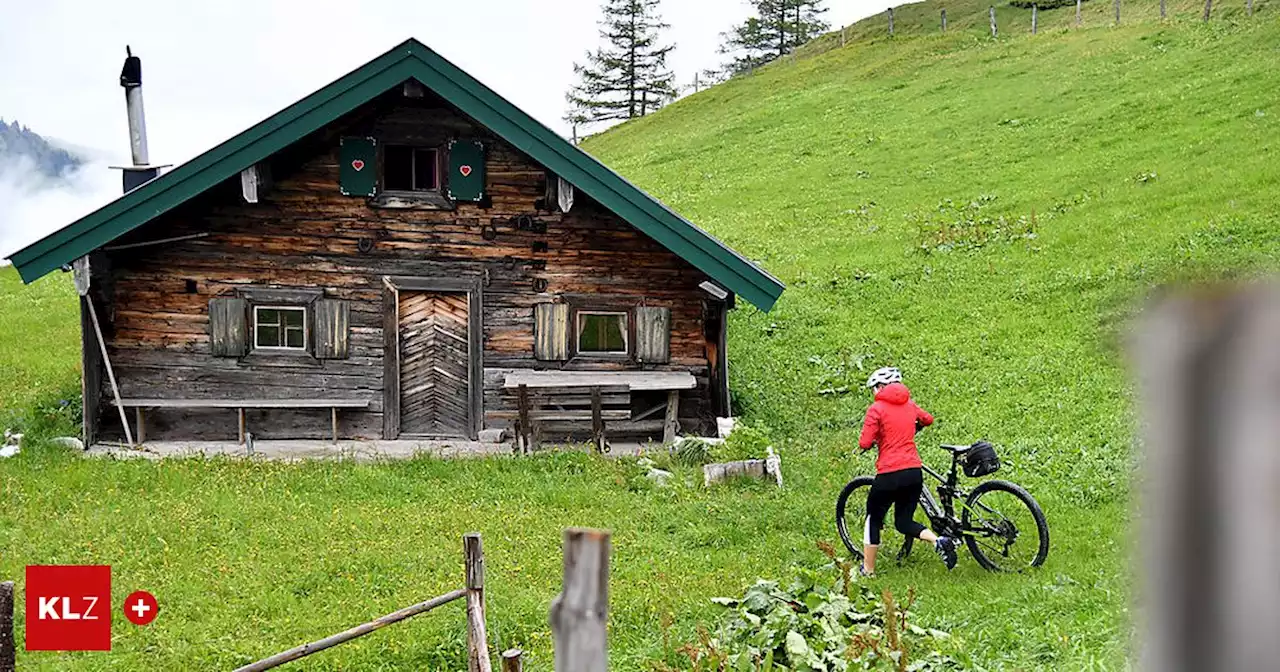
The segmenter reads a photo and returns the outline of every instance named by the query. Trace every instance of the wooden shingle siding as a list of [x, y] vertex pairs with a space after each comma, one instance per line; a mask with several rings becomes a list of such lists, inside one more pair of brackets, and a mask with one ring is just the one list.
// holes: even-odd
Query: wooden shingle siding
[[314, 302], [314, 356], [318, 359], [347, 359], [349, 352], [349, 335], [350, 307], [348, 301], [325, 299]]
[[248, 302], [241, 298], [216, 298], [210, 300], [208, 305], [210, 348], [211, 354], [217, 357], [239, 357], [247, 354], [249, 346], [249, 332], [247, 319], [248, 309]]
[[[681, 393], [681, 413], [686, 423], [711, 422], [704, 293], [697, 287], [707, 276], [580, 193], [570, 214], [535, 208], [545, 195], [546, 171], [515, 149], [475, 129], [468, 121], [429, 99], [412, 104], [392, 99], [271, 159], [275, 186], [254, 205], [243, 203], [238, 177], [117, 241], [120, 245], [205, 232], [205, 238], [110, 252], [110, 277], [94, 284], [107, 289], [100, 316], [112, 315], [107, 344], [124, 397], [307, 398], [322, 396], [370, 400], [370, 409], [340, 414], [342, 436], [373, 439], [400, 427], [398, 398], [383, 388], [398, 389], [399, 371], [386, 353], [395, 353], [396, 301], [384, 278], [404, 276], [466, 279], [482, 286], [479, 383], [486, 413], [513, 409], [500, 391], [504, 372], [515, 369], [622, 370], [641, 366], [635, 362], [568, 360], [569, 313], [563, 313], [565, 341], [556, 361], [535, 358], [535, 306], [554, 302], [564, 307], [563, 295], [597, 297], [610, 305], [669, 306], [669, 360], [643, 364], [646, 369], [692, 372], [700, 387]], [[384, 210], [339, 193], [338, 141], [343, 136], [370, 136], [391, 143], [446, 142], [449, 137], [482, 137], [486, 147], [486, 204], [460, 203], [455, 210]], [[323, 301], [342, 301], [347, 311], [346, 358], [292, 357], [211, 357], [210, 300], [254, 288], [323, 289]], [[234, 413], [157, 411], [148, 415], [148, 438], [235, 439]], [[258, 411], [251, 423], [258, 437], [327, 438], [331, 430], [326, 413]], [[530, 215], [546, 233], [518, 227], [516, 217]], [[322, 339], [315, 325], [323, 309], [315, 302], [312, 341], [318, 352]], [[102, 432], [119, 432], [118, 423], [103, 415]], [[492, 241], [481, 234], [484, 226], [497, 230]], [[195, 281], [197, 293], [186, 293], [187, 279]], [[494, 418], [486, 426], [507, 426], [507, 420]], [[547, 252], [533, 251], [534, 242], [547, 243]], [[252, 343], [247, 324], [243, 344]]]
[[542, 303], [535, 306], [534, 339], [534, 357], [541, 361], [563, 361], [569, 359], [570, 343], [569, 306], [565, 304]]
[[636, 346], [635, 357], [638, 362], [646, 364], [666, 364], [670, 359], [669, 345], [670, 339], [670, 308], [641, 306], [635, 309], [636, 327]]

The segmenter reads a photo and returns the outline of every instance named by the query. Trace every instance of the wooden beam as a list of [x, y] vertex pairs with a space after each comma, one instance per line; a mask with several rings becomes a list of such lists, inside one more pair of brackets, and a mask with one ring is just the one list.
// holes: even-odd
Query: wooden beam
[[606, 632], [610, 552], [610, 533], [606, 531], [570, 528], [564, 532], [564, 568], [562, 593], [552, 602], [550, 617], [553, 632], [555, 672], [605, 672], [607, 668], [607, 645]]
[[269, 164], [263, 163], [257, 163], [239, 172], [243, 198], [247, 203], [256, 204], [270, 189], [272, 182]]
[[16, 647], [13, 629], [14, 619], [14, 583], [10, 581], [0, 582], [0, 672], [15, 672], [16, 662]]
[[491, 664], [487, 644], [484, 596], [484, 557], [481, 536], [477, 533], [468, 533], [464, 538], [464, 551], [468, 630], [468, 672], [491, 672]]
[[251, 664], [238, 668], [233, 672], [261, 672], [307, 656], [371, 633], [386, 626], [426, 612], [453, 601], [464, 598], [468, 592], [464, 589], [460, 589], [406, 608], [321, 640], [300, 646]]

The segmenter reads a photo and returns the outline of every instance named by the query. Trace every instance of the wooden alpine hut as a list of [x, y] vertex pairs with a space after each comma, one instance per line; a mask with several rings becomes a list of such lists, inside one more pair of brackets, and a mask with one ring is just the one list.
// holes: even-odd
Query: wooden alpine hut
[[410, 40], [223, 143], [162, 175], [148, 161], [142, 120], [140, 63], [131, 55], [121, 79], [128, 96], [135, 166], [126, 168], [124, 196], [13, 254], [11, 260], [26, 283], [59, 269], [75, 271], [82, 316], [85, 444], [123, 440], [228, 441], [236, 438], [362, 440], [491, 438], [497, 430], [529, 440], [610, 436], [670, 440], [676, 431], [704, 431], [729, 412], [725, 316], [738, 297], [767, 312], [784, 289], [778, 280], [639, 189], [416, 40]]

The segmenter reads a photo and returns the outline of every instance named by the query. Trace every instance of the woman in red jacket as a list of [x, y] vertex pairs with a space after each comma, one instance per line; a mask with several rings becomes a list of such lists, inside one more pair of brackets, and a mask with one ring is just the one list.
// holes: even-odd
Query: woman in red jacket
[[877, 445], [876, 477], [868, 495], [867, 509], [868, 517], [865, 523], [862, 575], [870, 577], [874, 573], [876, 554], [885, 517], [890, 507], [894, 508], [895, 528], [904, 535], [931, 543], [949, 569], [953, 568], [957, 561], [955, 541], [948, 537], [940, 537], [913, 519], [923, 488], [922, 464], [914, 440], [915, 432], [933, 423], [934, 417], [914, 403], [898, 369], [889, 367], [876, 370], [866, 384], [875, 392], [875, 400], [866, 413], [859, 445], [864, 452]]

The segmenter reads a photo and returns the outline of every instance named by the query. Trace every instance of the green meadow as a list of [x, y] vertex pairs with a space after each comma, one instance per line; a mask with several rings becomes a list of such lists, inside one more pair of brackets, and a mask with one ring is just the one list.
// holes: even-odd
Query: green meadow
[[[995, 40], [983, 35], [986, 5], [953, 6], [949, 33], [934, 32], [938, 4], [902, 7], [894, 40], [880, 35], [882, 16], [848, 28], [849, 45], [813, 44], [799, 58], [707, 90], [585, 142], [585, 149], [778, 276], [789, 288], [768, 315], [742, 303], [732, 316], [729, 347], [733, 400], [748, 424], [768, 432], [783, 459], [786, 488], [744, 483], [703, 490], [696, 470], [680, 468], [674, 488], [654, 490], [631, 462], [570, 453], [481, 460], [283, 465], [222, 460], [157, 463], [79, 459], [44, 442], [74, 428], [78, 376], [78, 314], [69, 276], [57, 274], [25, 288], [10, 268], [0, 272], [0, 416], [31, 437], [20, 456], [0, 461], [0, 577], [21, 581], [24, 564], [111, 563], [116, 603], [135, 588], [156, 593], [163, 611], [146, 629], [116, 618], [112, 654], [19, 653], [19, 669], [76, 670], [225, 669], [309, 641], [462, 585], [461, 534], [476, 530], [485, 536], [491, 644], [528, 649], [530, 669], [552, 668], [547, 610], [561, 583], [560, 534], [569, 525], [613, 530], [609, 638], [613, 669], [645, 670], [657, 659], [679, 667], [677, 648], [720, 614], [711, 597], [738, 595], [758, 577], [777, 578], [827, 562], [815, 543], [837, 541], [832, 518], [835, 497], [848, 477], [872, 470], [872, 460], [851, 450], [868, 398], [859, 385], [879, 365], [899, 365], [919, 402], [940, 420], [919, 438], [926, 462], [946, 465], [934, 444], [989, 438], [1000, 447], [1003, 477], [1028, 487], [1047, 512], [1053, 544], [1045, 567], [1019, 576], [988, 574], [964, 553], [953, 573], [920, 550], [903, 566], [883, 565], [875, 584], [901, 594], [916, 588], [915, 621], [949, 631], [974, 669], [1124, 669], [1131, 640], [1135, 411], [1126, 326], [1155, 287], [1171, 283], [1253, 277], [1280, 267], [1280, 100], [1280, 25], [1265, 2], [1250, 20], [1231, 7], [1204, 25], [1191, 4], [1175, 3], [1163, 24], [1146, 4], [1117, 28], [1104, 19], [1111, 5], [1090, 3], [1085, 28], [1071, 28], [1075, 7], [1043, 12], [1040, 35], [1012, 27]], [[459, 669], [466, 665], [463, 609], [455, 604], [307, 660], [314, 670]], [[1013, 27], [1030, 11], [1001, 7]]]

